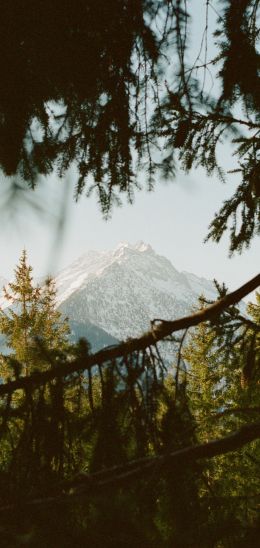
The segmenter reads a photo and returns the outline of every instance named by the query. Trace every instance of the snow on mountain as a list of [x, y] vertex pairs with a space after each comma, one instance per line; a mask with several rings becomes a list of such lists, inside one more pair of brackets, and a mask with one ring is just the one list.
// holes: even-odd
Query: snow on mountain
[[210, 300], [214, 300], [216, 297], [216, 291], [215, 286], [213, 282], [202, 277], [199, 277], [194, 274], [183, 271], [182, 273], [186, 278], [192, 291], [197, 295], [199, 295], [203, 294], [205, 298], [209, 299]]
[[150, 321], [155, 318], [172, 319], [188, 313], [197, 302], [198, 296], [203, 293], [206, 298], [214, 299], [216, 295], [213, 283], [207, 280], [185, 272], [178, 272], [169, 260], [162, 256], [155, 253], [152, 247], [141, 242], [131, 245], [122, 241], [115, 250], [102, 252], [90, 251], [77, 260], [59, 274], [56, 279], [58, 295], [58, 303], [61, 309], [71, 320], [83, 323], [89, 321], [119, 340], [139, 335], [150, 326]]
[[[217, 297], [214, 283], [189, 272], [179, 272], [168, 259], [155, 253], [151, 246], [141, 242], [132, 245], [122, 241], [114, 250], [106, 251], [89, 251], [66, 268], [56, 277], [57, 297], [57, 305], [61, 310], [68, 317], [72, 327], [73, 340], [82, 334], [91, 340], [93, 348], [101, 348], [106, 344], [114, 344], [114, 340], [121, 340], [139, 335], [150, 328], [150, 321], [155, 318], [164, 319], [173, 319], [188, 314], [198, 302], [198, 296], [202, 294], [209, 300], [213, 300]], [[0, 307], [4, 309], [11, 304], [1, 294], [1, 287], [7, 283], [6, 279], [0, 277]], [[243, 301], [240, 305], [242, 313], [247, 313]]]

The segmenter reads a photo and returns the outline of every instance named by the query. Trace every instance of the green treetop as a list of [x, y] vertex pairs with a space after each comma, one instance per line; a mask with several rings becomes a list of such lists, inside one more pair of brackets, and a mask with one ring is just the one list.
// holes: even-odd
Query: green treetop
[[[196, 327], [188, 344], [182, 354], [188, 365], [188, 392], [190, 407], [196, 422], [196, 432], [199, 442], [205, 442], [222, 437], [247, 423], [250, 417], [252, 421], [259, 419], [259, 340], [260, 312], [260, 295], [257, 294], [256, 303], [248, 305], [247, 312], [250, 316], [243, 316], [238, 308], [231, 310], [230, 317], [226, 314], [221, 325], [204, 323]], [[242, 449], [238, 452], [221, 456], [214, 460], [208, 461], [204, 471], [203, 482], [200, 492], [201, 500], [206, 502], [210, 500], [212, 515], [212, 534], [219, 534], [220, 529], [227, 546], [231, 536], [231, 522], [235, 520], [237, 524], [236, 535], [237, 540], [242, 538], [245, 530], [255, 518], [255, 498], [259, 492], [259, 461], [260, 449], [258, 440], [248, 447]]]
[[9, 301], [11, 306], [6, 311], [0, 310], [0, 331], [6, 337], [7, 345], [11, 350], [10, 356], [2, 357], [3, 363], [1, 376], [8, 379], [12, 373], [11, 364], [16, 374], [28, 375], [33, 370], [38, 369], [51, 362], [51, 353], [65, 348], [69, 331], [68, 323], [56, 309], [55, 297], [56, 293], [54, 281], [49, 277], [42, 287], [33, 285], [32, 268], [27, 262], [27, 255], [24, 249], [20, 259], [19, 264], [15, 270], [15, 278], [4, 290], [5, 298]]

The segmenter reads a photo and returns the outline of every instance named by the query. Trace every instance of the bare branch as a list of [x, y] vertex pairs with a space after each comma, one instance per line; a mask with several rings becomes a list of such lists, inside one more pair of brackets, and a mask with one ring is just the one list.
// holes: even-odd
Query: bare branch
[[[157, 470], [157, 478], [165, 467], [172, 470], [176, 467], [185, 467], [189, 462], [193, 462], [202, 459], [210, 459], [226, 453], [232, 452], [257, 439], [260, 438], [260, 423], [253, 423], [242, 427], [233, 433], [223, 438], [199, 445], [191, 446], [168, 454], [150, 457], [146, 457], [136, 460], [91, 474], [80, 474], [72, 480], [63, 483], [60, 487], [63, 491], [60, 495], [23, 501], [23, 506], [43, 506], [43, 505], [72, 502], [77, 498], [97, 495], [109, 486], [120, 487], [128, 484], [128, 481], [139, 478], [143, 478], [145, 473]], [[14, 505], [7, 505], [0, 508], [0, 512], [5, 512], [14, 509]], [[70, 492], [65, 492], [67, 488]]]
[[170, 335], [174, 332], [192, 327], [216, 317], [228, 307], [238, 302], [260, 285], [260, 273], [249, 281], [233, 292], [229, 293], [223, 298], [217, 301], [211, 305], [191, 315], [172, 321], [166, 321], [160, 320], [157, 326], [157, 319], [152, 322], [152, 329], [138, 338], [132, 338], [116, 346], [103, 349], [96, 353], [63, 365], [59, 367], [58, 366], [43, 372], [36, 372], [27, 377], [22, 377], [16, 380], [0, 385], [0, 396], [10, 393], [18, 389], [24, 389], [41, 385], [46, 383], [57, 377], [62, 377], [66, 376], [89, 369], [97, 365], [108, 363], [120, 357], [125, 356], [135, 351], [141, 351]]

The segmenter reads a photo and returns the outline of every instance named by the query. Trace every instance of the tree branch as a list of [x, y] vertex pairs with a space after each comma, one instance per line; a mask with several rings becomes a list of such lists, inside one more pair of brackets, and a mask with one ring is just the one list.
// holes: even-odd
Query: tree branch
[[[223, 454], [234, 451], [255, 440], [260, 438], [260, 423], [254, 423], [242, 427], [237, 431], [223, 438], [206, 443], [188, 447], [168, 454], [150, 457], [146, 457], [136, 460], [91, 474], [80, 474], [73, 479], [63, 483], [58, 487], [64, 491], [60, 494], [43, 498], [37, 498], [27, 501], [23, 498], [23, 506], [43, 506], [43, 505], [72, 502], [77, 498], [88, 496], [93, 496], [102, 492], [109, 486], [114, 487], [121, 487], [127, 484], [134, 479], [143, 478], [145, 473], [157, 470], [157, 477], [159, 477], [160, 471], [166, 467], [172, 471], [176, 467], [185, 467], [188, 463], [203, 459], [210, 459]], [[14, 509], [15, 505], [7, 505], [0, 507], [0, 512], [5, 512]], [[65, 492], [67, 488], [69, 491]]]
[[209, 417], [212, 419], [218, 419], [224, 416], [232, 414], [240, 413], [249, 414], [260, 413], [260, 409], [259, 405], [254, 407], [237, 407], [226, 409], [222, 411], [215, 413]]
[[238, 302], [260, 285], [260, 273], [242, 286], [211, 305], [191, 315], [171, 321], [155, 320], [151, 321], [152, 329], [141, 336], [137, 338], [132, 338], [115, 346], [106, 348], [84, 358], [78, 359], [70, 363], [67, 363], [42, 372], [36, 372], [27, 377], [21, 377], [16, 380], [0, 385], [0, 396], [13, 392], [18, 389], [29, 389], [46, 383], [57, 377], [66, 376], [89, 369], [97, 365], [112, 361], [136, 351], [141, 351], [170, 335], [174, 332], [192, 327], [206, 321], [214, 319], [229, 306]]

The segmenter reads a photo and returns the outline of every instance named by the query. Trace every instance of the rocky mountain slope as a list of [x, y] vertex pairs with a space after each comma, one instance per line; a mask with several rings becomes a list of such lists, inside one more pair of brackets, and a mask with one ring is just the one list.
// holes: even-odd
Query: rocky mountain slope
[[[70, 329], [71, 331], [69, 337], [73, 343], [78, 341], [81, 337], [87, 338], [91, 345], [92, 352], [95, 352], [109, 345], [117, 344], [118, 340], [98, 326], [94, 325], [87, 319], [85, 319], [84, 323], [69, 318]], [[8, 281], [4, 278], [0, 276], [0, 308], [5, 312], [12, 307], [11, 301], [6, 300], [3, 293], [3, 286], [8, 286]], [[5, 336], [0, 333], [0, 352], [6, 355], [10, 353], [11, 349], [6, 344]], [[35, 279], [35, 283], [41, 284], [44, 279]]]
[[172, 319], [188, 313], [197, 302], [198, 296], [203, 293], [206, 298], [213, 299], [217, 297], [213, 283], [190, 273], [177, 271], [169, 260], [162, 256], [155, 253], [149, 245], [140, 242], [135, 245], [121, 243], [115, 250], [102, 252], [90, 251], [62, 271], [56, 278], [59, 308], [73, 321], [83, 324], [90, 322], [120, 340], [139, 335], [150, 326], [150, 321], [155, 318]]
[[71, 320], [69, 321], [71, 333], [69, 337], [71, 342], [75, 343], [81, 338], [86, 338], [89, 342], [91, 346], [91, 350], [93, 353], [105, 347], [117, 344], [120, 342], [117, 339], [102, 329], [94, 325], [90, 322], [86, 321], [83, 323]]

